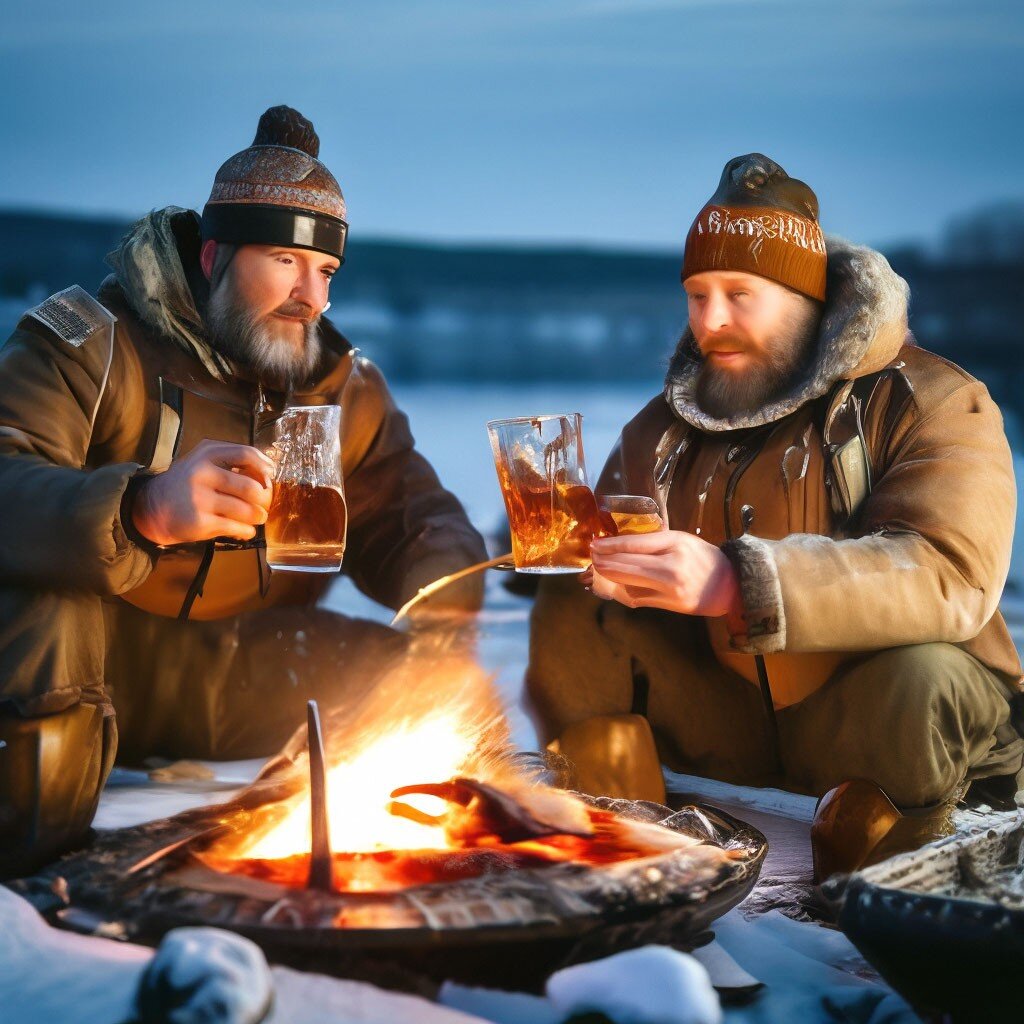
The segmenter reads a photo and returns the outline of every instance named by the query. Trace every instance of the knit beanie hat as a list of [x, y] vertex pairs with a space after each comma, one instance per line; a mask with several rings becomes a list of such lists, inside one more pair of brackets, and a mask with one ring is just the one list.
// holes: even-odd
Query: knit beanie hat
[[320, 142], [312, 123], [292, 108], [283, 105], [268, 109], [261, 117], [252, 145], [228, 159], [218, 170], [210, 197], [202, 213], [202, 238], [236, 244], [263, 244], [314, 250], [334, 256], [343, 262], [347, 230], [345, 201], [336, 179], [318, 159]]
[[731, 159], [725, 166], [718, 188], [692, 224], [686, 241], [682, 279], [704, 271], [724, 270], [754, 273], [787, 286], [810, 297], [824, 301], [827, 259], [823, 234], [818, 223], [818, 203], [815, 194], [804, 182], [789, 177], [779, 165], [762, 154], [755, 153]]

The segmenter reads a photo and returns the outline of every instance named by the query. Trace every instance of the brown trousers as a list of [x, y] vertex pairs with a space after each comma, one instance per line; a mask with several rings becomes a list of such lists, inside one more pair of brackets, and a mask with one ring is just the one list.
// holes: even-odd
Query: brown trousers
[[122, 606], [110, 628], [107, 663], [107, 690], [116, 712], [119, 763], [140, 763], [145, 757], [235, 759], [267, 756], [279, 750], [297, 728], [306, 723], [306, 701], [316, 698], [324, 711], [339, 701], [358, 698], [406, 649], [406, 637], [385, 626], [316, 608], [280, 607], [210, 622], [179, 622]]
[[[96, 668], [100, 680], [72, 704], [62, 691], [39, 695], [32, 706], [52, 713], [30, 714], [15, 702], [16, 687], [6, 694], [0, 683], [0, 876], [26, 873], [85, 838], [115, 756], [123, 763], [138, 764], [148, 757], [232, 759], [268, 756], [279, 750], [306, 719], [306, 701], [316, 698], [325, 711], [342, 700], [357, 699], [406, 651], [406, 637], [384, 626], [314, 608], [282, 607], [212, 622], [182, 623], [148, 614], [119, 603], [106, 608], [106, 669]], [[38, 596], [35, 637], [61, 631], [66, 624], [46, 593]], [[59, 635], [40, 649], [46, 652], [59, 648]]]
[[720, 664], [709, 645], [703, 620], [649, 609], [635, 611], [579, 593], [578, 582], [545, 581], [533, 610], [527, 687], [545, 743], [574, 721], [596, 715], [629, 712], [634, 698], [634, 678], [638, 667], [649, 680], [647, 712], [663, 762], [675, 770], [744, 785], [777, 785], [818, 796], [844, 780], [864, 777], [878, 783], [901, 808], [926, 806], [954, 796], [968, 779], [1019, 773], [1024, 757], [1024, 741], [1009, 724], [1008, 692], [996, 676], [957, 646], [939, 643], [893, 648], [867, 654], [843, 666], [824, 686], [799, 703], [777, 712], [782, 772], [777, 769], [759, 688]]

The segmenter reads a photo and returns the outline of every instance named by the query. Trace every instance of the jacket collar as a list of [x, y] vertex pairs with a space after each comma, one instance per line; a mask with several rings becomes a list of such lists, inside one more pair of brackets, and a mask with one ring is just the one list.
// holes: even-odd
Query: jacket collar
[[[108, 255], [107, 260], [114, 272], [114, 282], [105, 282], [104, 289], [116, 282], [129, 306], [148, 329], [178, 345], [197, 358], [211, 375], [221, 381], [237, 378], [250, 380], [250, 374], [214, 349], [209, 341], [201, 312], [207, 301], [207, 283], [199, 267], [199, 252], [201, 245], [200, 219], [195, 211], [172, 206], [153, 211], [132, 225], [116, 250]], [[320, 323], [323, 352], [320, 364], [302, 391], [310, 395], [320, 390], [319, 384], [333, 377], [338, 366], [352, 350], [352, 346], [329, 321], [322, 317]]]
[[722, 418], [710, 416], [697, 405], [695, 398], [697, 380], [703, 361], [690, 328], [686, 329], [671, 360], [665, 384], [664, 397], [677, 416], [699, 430], [713, 432], [753, 428], [783, 419], [804, 405], [826, 394], [839, 380], [851, 379], [878, 371], [891, 362], [907, 339], [908, 287], [879, 252], [830, 235], [826, 240], [828, 263], [826, 299], [814, 360], [806, 372], [783, 397], [750, 413]]

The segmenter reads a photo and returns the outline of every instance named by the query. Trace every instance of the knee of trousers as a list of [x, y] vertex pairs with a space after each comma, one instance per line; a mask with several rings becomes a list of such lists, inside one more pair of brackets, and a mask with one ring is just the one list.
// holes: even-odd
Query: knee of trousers
[[0, 714], [9, 706], [24, 717], [51, 715], [80, 703], [104, 703], [105, 620], [102, 601], [93, 594], [39, 590], [27, 587], [0, 586]]
[[990, 680], [988, 671], [967, 653], [952, 644], [936, 642], [888, 649], [875, 654], [855, 668], [851, 674], [859, 678], [868, 677], [863, 694], [882, 713], [917, 711], [923, 722], [930, 718], [973, 718], [979, 703], [990, 709], [990, 715], [980, 716], [985, 719], [1002, 710], [1006, 703]]
[[607, 603], [583, 592], [575, 578], [550, 577], [543, 579], [531, 614], [530, 627], [529, 661], [526, 674], [526, 691], [544, 743], [556, 736], [568, 725], [599, 715], [629, 712], [634, 698], [629, 653], [610, 639], [602, 624]]
[[235, 619], [185, 623], [148, 616], [122, 617], [107, 670], [121, 735], [120, 754], [123, 763], [139, 763], [147, 757], [234, 759], [274, 755], [305, 722], [307, 700], [318, 700], [322, 714], [339, 705], [355, 707], [411, 649], [410, 638], [381, 624], [300, 606], [282, 606], [243, 614]]
[[116, 750], [116, 730], [113, 715], [102, 705], [80, 704], [56, 714], [34, 718], [21, 718], [8, 707], [0, 706], [0, 878], [28, 873], [85, 840], [97, 809], [99, 797], [113, 763]]
[[[795, 711], [801, 725], [797, 759], [816, 781], [814, 788], [822, 792], [843, 779], [858, 776], [872, 779], [886, 790], [898, 806], [924, 806], [954, 796], [973, 762], [991, 746], [996, 728], [1006, 720], [1010, 707], [986, 669], [968, 654], [951, 644], [934, 643], [887, 649], [864, 660], [808, 700], [806, 708]], [[827, 752], [820, 747], [820, 732], [830, 735]]]

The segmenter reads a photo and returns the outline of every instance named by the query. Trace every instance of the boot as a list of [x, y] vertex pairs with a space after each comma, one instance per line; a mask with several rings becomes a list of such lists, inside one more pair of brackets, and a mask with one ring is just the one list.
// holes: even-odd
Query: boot
[[597, 715], [572, 724], [548, 745], [548, 750], [562, 756], [569, 764], [569, 773], [565, 786], [593, 796], [604, 796], [635, 800], [645, 800], [666, 804], [666, 790], [660, 761], [649, 721], [641, 714]]
[[0, 711], [0, 879], [28, 874], [85, 840], [97, 807], [100, 793], [113, 763], [116, 746], [114, 718], [98, 705], [80, 704], [59, 713], [37, 718], [22, 718], [14, 713]]
[[811, 842], [815, 881], [820, 884], [836, 873], [847, 874], [900, 853], [918, 849], [923, 845], [954, 833], [952, 814], [956, 804], [955, 797], [932, 806], [900, 811], [881, 788], [869, 780], [857, 779], [842, 783], [825, 794], [818, 802], [811, 828]]

